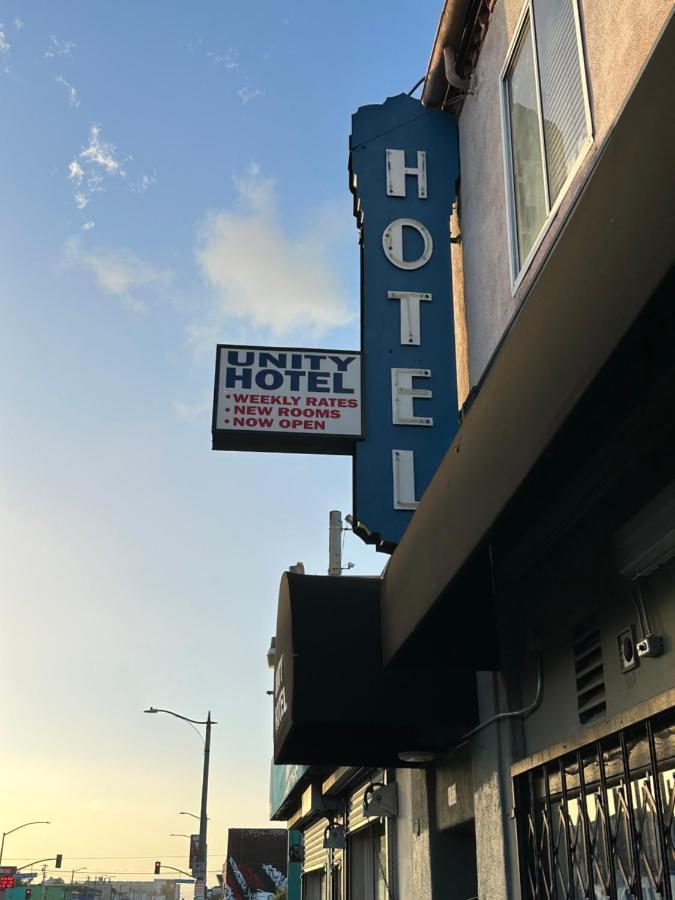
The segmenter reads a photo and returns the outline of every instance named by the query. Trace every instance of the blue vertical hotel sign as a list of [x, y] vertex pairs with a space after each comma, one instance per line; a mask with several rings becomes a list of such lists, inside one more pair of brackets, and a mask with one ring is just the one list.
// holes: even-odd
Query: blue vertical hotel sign
[[457, 394], [449, 244], [449, 222], [458, 174], [457, 121], [446, 113], [426, 109], [408, 95], [399, 95], [382, 104], [361, 107], [353, 117], [350, 145], [350, 176], [361, 246], [361, 319], [365, 408], [363, 440], [356, 442], [354, 460], [354, 518], [356, 532], [385, 551], [393, 549], [403, 535], [417, 504], [458, 429]]

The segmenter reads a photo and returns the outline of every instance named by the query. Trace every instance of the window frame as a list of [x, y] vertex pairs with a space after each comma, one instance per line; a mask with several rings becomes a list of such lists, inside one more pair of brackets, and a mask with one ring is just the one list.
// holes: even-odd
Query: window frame
[[[555, 216], [594, 141], [594, 136], [584, 48], [579, 10], [578, 0], [570, 0], [574, 17], [587, 135], [576, 160], [559, 192], [555, 203], [551, 206], [547, 170], [548, 166], [545, 149], [544, 130], [534, 0], [525, 0], [500, 73], [500, 100], [502, 124], [502, 139], [504, 170], [506, 190], [506, 207], [511, 285], [513, 295], [528, 271]], [[525, 258], [519, 261], [512, 137], [509, 110], [509, 86], [507, 80], [528, 23], [532, 44], [539, 131], [543, 167], [544, 195], [547, 213], [538, 235]]]

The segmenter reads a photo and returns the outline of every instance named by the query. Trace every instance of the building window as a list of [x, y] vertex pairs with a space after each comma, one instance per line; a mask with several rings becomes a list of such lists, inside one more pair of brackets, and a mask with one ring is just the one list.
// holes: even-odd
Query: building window
[[672, 898], [675, 894], [675, 709], [671, 709], [526, 771], [514, 779], [523, 900], [546, 898], [603, 898], [617, 900]]
[[348, 900], [387, 900], [388, 896], [387, 880], [386, 876], [387, 864], [386, 842], [384, 825], [379, 822], [350, 835], [348, 843], [348, 877], [349, 885]]
[[325, 883], [326, 879], [324, 870], [317, 870], [303, 874], [303, 893], [302, 891], [303, 900], [326, 900], [326, 896]]
[[533, 252], [546, 222], [558, 203], [592, 139], [592, 132], [576, 0], [528, 0], [517, 28], [502, 75], [502, 102], [505, 142], [505, 161], [507, 173], [512, 272], [514, 282]]

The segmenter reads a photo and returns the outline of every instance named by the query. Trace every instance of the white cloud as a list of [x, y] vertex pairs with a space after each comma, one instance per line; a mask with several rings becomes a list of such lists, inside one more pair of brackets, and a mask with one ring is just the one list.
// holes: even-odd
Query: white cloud
[[212, 401], [210, 398], [201, 403], [186, 403], [179, 401], [174, 401], [173, 406], [174, 410], [178, 418], [187, 421], [199, 421], [210, 418], [212, 407]]
[[89, 145], [78, 155], [81, 159], [95, 167], [98, 166], [107, 174], [118, 174], [124, 178], [126, 174], [115, 154], [115, 147], [110, 143], [102, 140], [100, 126], [94, 124], [90, 126], [89, 139]]
[[237, 92], [243, 104], [245, 105], [258, 97], [263, 96], [265, 92], [260, 89], [252, 89], [246, 86], [245, 86]]
[[64, 263], [65, 267], [89, 271], [94, 275], [97, 285], [104, 291], [118, 298], [129, 308], [137, 312], [147, 309], [147, 303], [137, 293], [150, 288], [166, 287], [170, 279], [170, 275], [167, 271], [159, 269], [127, 250], [123, 249], [85, 248], [79, 238], [71, 238], [66, 243], [64, 250]]
[[239, 54], [236, 49], [231, 47], [223, 54], [219, 54], [209, 50], [206, 55], [216, 67], [223, 66], [226, 70], [230, 71], [238, 68], [239, 64], [238, 60]]
[[[88, 143], [75, 158], [71, 160], [68, 166], [68, 179], [72, 181], [76, 188], [74, 195], [75, 204], [80, 209], [84, 208], [91, 199], [91, 194], [105, 191], [105, 179], [118, 177], [125, 179], [127, 174], [123, 166], [128, 160], [120, 161], [117, 157], [114, 145], [102, 138], [100, 125], [92, 124], [89, 131]], [[70, 88], [66, 81], [61, 79], [63, 84]]]
[[4, 30], [4, 26], [0, 22], [0, 65], [5, 74], [9, 74], [10, 70], [8, 61], [11, 53], [11, 45], [6, 36]]
[[89, 220], [82, 225], [81, 230], [84, 231], [88, 231], [92, 230], [95, 226], [95, 222], [93, 220]]
[[76, 89], [71, 85], [61, 76], [61, 75], [57, 75], [55, 80], [66, 88], [68, 102], [71, 107], [75, 107], [79, 106], [79, 101]]
[[208, 322], [194, 322], [188, 331], [192, 343], [199, 344], [227, 323], [230, 334], [235, 320], [281, 335], [292, 330], [317, 335], [350, 322], [354, 315], [331, 261], [332, 241], [342, 226], [342, 216], [338, 224], [325, 218], [314, 222], [300, 235], [292, 236], [286, 230], [277, 212], [274, 181], [261, 177], [259, 168], [253, 164], [245, 176], [235, 180], [239, 199], [234, 208], [209, 214], [201, 224], [198, 238], [197, 259], [205, 280], [214, 289], [215, 305]]
[[74, 42], [66, 40], [62, 41], [58, 40], [55, 36], [50, 35], [50, 39], [51, 43], [49, 48], [44, 54], [44, 59], [49, 59], [64, 55], [69, 55], [76, 46]]
[[18, 31], [24, 27], [24, 23], [22, 19], [19, 17], [15, 17], [13, 21], [14, 28]]
[[132, 192], [143, 194], [151, 187], [157, 183], [156, 175], [143, 174], [136, 183], [131, 186]]
[[68, 178], [74, 181], [77, 186], [81, 184], [84, 177], [84, 171], [76, 159], [74, 159], [69, 164], [68, 169], [69, 171]]
[[276, 213], [276, 185], [274, 179], [261, 176], [260, 167], [253, 162], [246, 173], [242, 176], [234, 176], [233, 181], [237, 190], [239, 202], [245, 210], [263, 215], [270, 212]]

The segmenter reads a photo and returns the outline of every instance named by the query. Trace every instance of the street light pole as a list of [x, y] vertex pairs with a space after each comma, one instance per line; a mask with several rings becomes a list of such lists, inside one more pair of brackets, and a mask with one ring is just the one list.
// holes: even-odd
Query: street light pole
[[72, 869], [71, 876], [71, 889], [74, 883], [74, 875], [79, 872], [87, 870], [87, 867], [81, 867], [76, 869]]
[[206, 725], [204, 744], [204, 757], [202, 787], [200, 814], [199, 818], [200, 822], [198, 853], [195, 876], [195, 889], [194, 896], [195, 900], [204, 900], [207, 869], [207, 807], [211, 726], [217, 723], [211, 719], [210, 710], [206, 721], [194, 720], [170, 710], [151, 707], [143, 712], [150, 713], [164, 712], [187, 722], [193, 727], [197, 725]]
[[31, 825], [42, 824], [51, 824], [51, 822], [44, 820], [37, 821], [33, 821], [22, 824], [6, 832], [2, 832], [2, 838], [0, 844], [0, 863], [1, 865], [4, 848], [5, 837], [11, 834], [20, 829]]
[[212, 722], [209, 710], [207, 717], [204, 750], [204, 759], [200, 817], [199, 846], [199, 873], [202, 879], [201, 888], [198, 888], [199, 877], [195, 885], [195, 900], [203, 900], [206, 881], [207, 851], [207, 803], [211, 728]]

